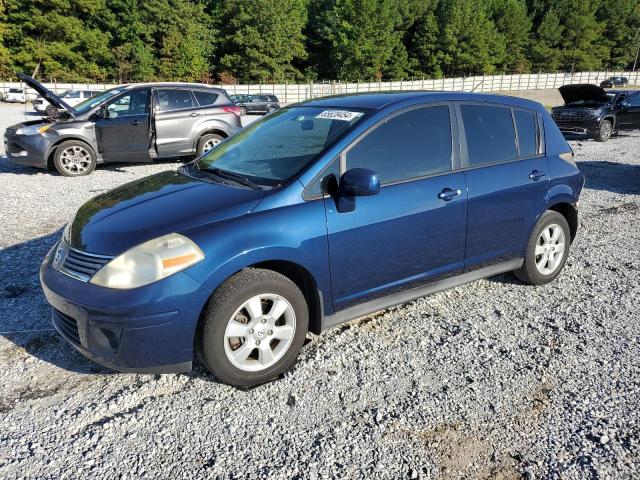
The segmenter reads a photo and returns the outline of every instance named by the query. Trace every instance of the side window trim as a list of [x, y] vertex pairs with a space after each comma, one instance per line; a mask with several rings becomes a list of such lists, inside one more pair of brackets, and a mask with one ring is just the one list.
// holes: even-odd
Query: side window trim
[[346, 147], [343, 150], [340, 154], [340, 177], [346, 172], [346, 157], [350, 150], [379, 127], [400, 115], [413, 110], [441, 106], [447, 106], [449, 111], [449, 120], [452, 146], [451, 170], [445, 172], [441, 172], [384, 183], [381, 183], [381, 188], [424, 179], [452, 173], [456, 170], [456, 165], [459, 164], [459, 152], [456, 147], [458, 134], [454, 118], [453, 105], [451, 101], [439, 101], [435, 102], [422, 103], [409, 106], [396, 111], [375, 123], [363, 132]]
[[[121, 98], [125, 96], [133, 94], [135, 92], [140, 91], [147, 90], [149, 96], [152, 95], [153, 91], [151, 88], [142, 88], [138, 89], [134, 89], [126, 90], [117, 96], [113, 98], [109, 99], [111, 101], [106, 102], [105, 107], [107, 108], [113, 103], [117, 102]], [[149, 112], [147, 112], [142, 114], [138, 113], [130, 114], [121, 114], [123, 115], [118, 114], [118, 118], [128, 117], [132, 116], [149, 115]], [[149, 107], [151, 109], [151, 103]], [[148, 101], [150, 100], [148, 96]]]

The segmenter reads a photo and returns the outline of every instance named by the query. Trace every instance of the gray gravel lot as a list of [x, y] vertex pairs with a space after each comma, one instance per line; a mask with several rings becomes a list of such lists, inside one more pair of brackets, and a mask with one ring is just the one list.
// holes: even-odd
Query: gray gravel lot
[[[119, 476], [133, 478], [221, 477], [226, 478], [483, 478], [616, 479], [640, 477], [640, 228], [640, 134], [634, 133], [601, 144], [591, 141], [571, 143], [588, 181], [581, 200], [580, 230], [564, 272], [554, 283], [537, 288], [521, 284], [506, 274], [418, 300], [329, 330], [304, 347], [298, 365], [282, 380], [245, 391], [219, 384], [200, 368], [189, 374], [156, 376], [113, 373], [81, 357], [50, 328], [49, 312], [38, 283], [37, 271], [41, 258], [59, 236], [61, 227], [82, 203], [101, 192], [137, 178], [176, 167], [176, 163], [101, 166], [90, 177], [71, 179], [0, 161], [0, 478], [66, 478]], [[0, 106], [0, 131], [15, 120], [5, 107]]]

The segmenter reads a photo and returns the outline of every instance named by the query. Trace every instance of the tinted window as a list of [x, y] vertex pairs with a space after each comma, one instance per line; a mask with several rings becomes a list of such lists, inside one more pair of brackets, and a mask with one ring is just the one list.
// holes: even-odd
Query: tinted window
[[66, 98], [80, 98], [81, 94], [81, 92], [79, 91], [70, 91], [63, 97]]
[[514, 110], [514, 114], [518, 135], [520, 157], [527, 157], [537, 155], [537, 127], [534, 113], [520, 110]]
[[110, 112], [115, 112], [118, 116], [125, 115], [138, 115], [148, 113], [149, 109], [149, 104], [148, 100], [149, 90], [134, 90], [109, 103], [107, 107]]
[[469, 165], [473, 166], [515, 159], [517, 155], [513, 122], [511, 110], [506, 108], [478, 105], [462, 105], [461, 109], [469, 157]]
[[165, 111], [189, 108], [193, 108], [193, 101], [190, 92], [187, 90], [157, 90], [157, 105], [159, 111]]
[[202, 106], [213, 105], [216, 101], [218, 97], [218, 94], [213, 92], [197, 91], [193, 91], [193, 95], [194, 94], [199, 105]]
[[277, 97], [273, 95], [269, 95], [268, 97], [271, 102], [278, 102], [278, 98]]
[[629, 97], [629, 105], [635, 107], [640, 106], [640, 94], [636, 94]]
[[449, 109], [446, 105], [411, 110], [394, 117], [371, 132], [353, 147], [347, 154], [347, 169], [356, 168], [367, 168], [378, 173], [381, 183], [387, 183], [414, 178], [450, 170], [452, 149]]

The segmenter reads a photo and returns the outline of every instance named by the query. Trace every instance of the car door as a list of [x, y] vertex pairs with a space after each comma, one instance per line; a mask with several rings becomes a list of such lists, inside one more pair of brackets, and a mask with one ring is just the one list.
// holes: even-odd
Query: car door
[[396, 115], [380, 123], [344, 151], [341, 158], [342, 172], [354, 168], [367, 168], [378, 173], [381, 183], [379, 195], [354, 198], [355, 204], [352, 211], [339, 211], [337, 198], [325, 197], [333, 301], [335, 309], [339, 310], [392, 292], [443, 278], [461, 271], [463, 267], [466, 209], [466, 189], [463, 173], [452, 171], [452, 162], [456, 160], [457, 133], [451, 128], [449, 104], [442, 104], [433, 106], [414, 108]]
[[154, 117], [156, 134], [155, 143], [159, 157], [165, 157], [189, 155], [195, 151], [191, 133], [200, 113], [194, 107], [194, 100], [190, 91], [186, 89], [161, 88], [154, 91], [155, 103]]
[[640, 129], [640, 92], [634, 93], [636, 94], [631, 95], [623, 102], [619, 105], [616, 117], [618, 126], [619, 129], [624, 130]]
[[257, 95], [252, 97], [251, 104], [252, 108], [252, 112], [259, 113], [266, 112], [268, 100], [266, 96], [262, 95]]
[[95, 120], [96, 137], [99, 151], [106, 162], [150, 162], [149, 148], [150, 136], [150, 117], [149, 112], [150, 92], [148, 88], [130, 90], [109, 102], [103, 110], [101, 115], [97, 116]]
[[544, 211], [549, 182], [549, 170], [538, 127], [538, 116], [534, 111], [515, 109], [495, 105], [463, 102], [456, 105], [461, 127], [461, 142], [463, 146], [462, 163], [468, 191], [468, 217], [465, 256], [465, 267], [467, 271], [514, 259], [523, 258], [526, 244], [539, 215]]

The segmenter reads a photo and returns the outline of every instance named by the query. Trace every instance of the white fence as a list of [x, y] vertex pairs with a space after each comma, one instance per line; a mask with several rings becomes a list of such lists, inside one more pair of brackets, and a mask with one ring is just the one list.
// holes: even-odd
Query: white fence
[[[623, 76], [629, 78], [629, 85], [640, 85], [640, 72], [613, 72], [592, 72], [508, 75], [477, 76], [452, 78], [407, 80], [385, 82], [366, 82], [352, 83], [336, 82], [297, 84], [234, 84], [217, 85], [231, 94], [256, 94], [260, 93], [276, 95], [282, 103], [291, 103], [313, 98], [339, 94], [384, 91], [414, 91], [418, 90], [435, 91], [451, 91], [482, 92], [554, 89], [566, 84], [591, 83], [597, 84], [612, 76]], [[111, 84], [45, 83], [46, 87], [57, 93], [70, 89], [104, 90], [116, 86]], [[24, 88], [20, 82], [0, 82], [0, 91], [5, 92], [10, 88]], [[35, 97], [36, 92], [28, 87], [27, 92], [29, 99]]]

